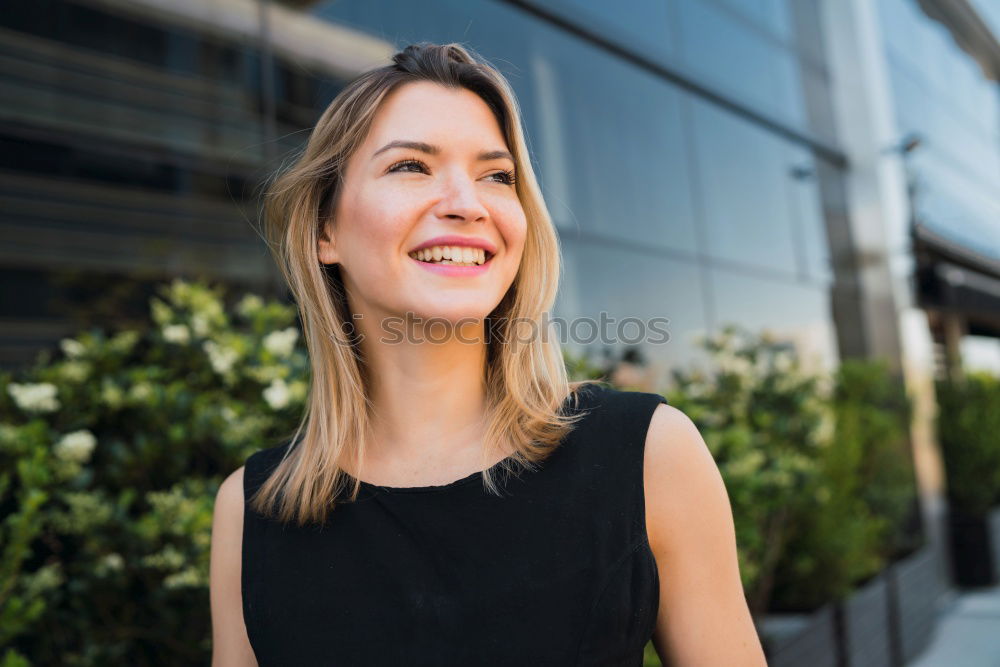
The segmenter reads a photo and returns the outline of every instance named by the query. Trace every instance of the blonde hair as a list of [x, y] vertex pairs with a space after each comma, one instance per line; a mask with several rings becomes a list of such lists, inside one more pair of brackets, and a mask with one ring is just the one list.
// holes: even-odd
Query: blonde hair
[[[525, 342], [514, 336], [514, 323], [529, 321], [539, 326], [556, 299], [561, 268], [559, 241], [531, 166], [515, 95], [503, 75], [473, 51], [457, 43], [439, 45], [421, 41], [392, 56], [393, 64], [370, 70], [349, 83], [322, 114], [297, 162], [278, 172], [264, 195], [265, 238], [297, 303], [311, 365], [311, 386], [303, 415], [282, 460], [250, 501], [252, 509], [266, 516], [276, 513], [281, 522], [322, 523], [351, 478], [350, 500], [356, 499], [361, 484], [338, 465], [346, 456], [360, 461], [370, 429], [372, 409], [366, 365], [361, 350], [348, 333], [353, 323], [338, 265], [324, 266], [318, 260], [318, 240], [334, 211], [343, 183], [343, 172], [350, 156], [362, 145], [383, 100], [395, 89], [408, 82], [431, 81], [452, 88], [461, 87], [476, 93], [493, 111], [516, 163], [516, 192], [526, 216], [527, 232], [521, 264], [511, 287], [487, 319], [486, 327], [498, 336], [486, 342], [486, 450], [515, 452], [500, 466], [510, 473], [517, 467], [531, 469], [550, 454], [581, 418], [559, 410], [587, 381], [569, 382], [558, 339], [544, 328]], [[499, 493], [490, 469], [481, 475], [488, 491]]]

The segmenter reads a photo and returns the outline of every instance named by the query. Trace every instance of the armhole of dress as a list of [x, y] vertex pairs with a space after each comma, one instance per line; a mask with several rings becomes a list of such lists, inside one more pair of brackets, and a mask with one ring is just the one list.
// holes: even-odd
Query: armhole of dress
[[646, 444], [648, 440], [649, 429], [656, 410], [661, 404], [669, 404], [665, 398], [657, 394], [650, 394], [651, 400], [653, 406], [645, 420], [644, 426], [642, 430], [642, 442], [640, 446], [639, 466], [640, 474], [641, 503], [640, 503], [642, 518], [642, 537], [648, 546], [649, 544], [649, 539], [646, 520], [646, 503], [645, 472]]
[[646, 444], [653, 416], [660, 404], [670, 405], [664, 396], [657, 394], [651, 394], [655, 399], [647, 421], [643, 430], [639, 470], [641, 491], [640, 496], [642, 543], [641, 548], [645, 549], [652, 566], [655, 593], [654, 600], [654, 607], [651, 615], [652, 619], [649, 633], [650, 637], [655, 631], [660, 599], [660, 570], [649, 539], [646, 506], [645, 465]]
[[249, 577], [247, 564], [248, 544], [248, 537], [252, 534], [251, 525], [252, 517], [250, 516], [251, 510], [247, 501], [249, 496], [248, 492], [251, 487], [256, 463], [254, 460], [259, 452], [251, 455], [244, 464], [243, 487], [243, 521], [241, 541], [241, 560], [240, 564], [241, 582], [241, 611], [248, 640], [255, 655], [257, 650], [254, 644], [254, 632], [252, 626], [253, 613], [248, 614], [248, 584]]
[[590, 609], [585, 627], [577, 646], [576, 662], [581, 663], [596, 612], [607, 591], [608, 587], [628, 564], [642, 553], [648, 561], [652, 577], [652, 596], [648, 622], [641, 632], [643, 641], [641, 647], [634, 647], [638, 655], [642, 655], [646, 645], [655, 630], [660, 596], [659, 569], [649, 541], [646, 523], [644, 474], [645, 444], [653, 414], [659, 405], [669, 403], [663, 396], [650, 392], [623, 392], [613, 396], [612, 400], [623, 401], [615, 406], [615, 410], [622, 410], [624, 419], [637, 419], [636, 423], [623, 426], [629, 435], [639, 441], [633, 445], [640, 451], [633, 453], [629, 468], [632, 474], [638, 474], [638, 511], [641, 521], [626, 550], [612, 565], [607, 572]]

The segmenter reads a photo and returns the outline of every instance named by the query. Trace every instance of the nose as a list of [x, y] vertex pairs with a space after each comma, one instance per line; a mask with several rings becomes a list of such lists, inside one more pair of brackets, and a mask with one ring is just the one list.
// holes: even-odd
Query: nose
[[476, 188], [476, 184], [465, 172], [452, 174], [443, 185], [444, 194], [438, 205], [438, 215], [449, 218], [459, 218], [465, 221], [470, 222], [485, 220], [488, 216], [488, 212], [481, 200]]

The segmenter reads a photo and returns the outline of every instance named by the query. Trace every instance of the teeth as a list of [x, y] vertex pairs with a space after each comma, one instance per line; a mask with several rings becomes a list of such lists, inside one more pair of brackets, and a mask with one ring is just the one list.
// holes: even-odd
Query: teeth
[[458, 265], [480, 265], [486, 262], [486, 251], [480, 248], [452, 246], [435, 246], [410, 253], [410, 256], [421, 261]]

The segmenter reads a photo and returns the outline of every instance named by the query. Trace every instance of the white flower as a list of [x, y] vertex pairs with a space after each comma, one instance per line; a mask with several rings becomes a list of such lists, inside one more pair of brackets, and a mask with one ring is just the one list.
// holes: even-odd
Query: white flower
[[233, 365], [238, 358], [238, 352], [231, 347], [223, 346], [213, 341], [209, 340], [204, 342], [202, 347], [206, 353], [215, 372], [221, 375], [230, 371]]
[[112, 552], [103, 556], [99, 563], [102, 568], [108, 571], [121, 571], [124, 565], [124, 561], [121, 555], [116, 552]]
[[263, 390], [263, 397], [272, 409], [277, 410], [283, 408], [288, 404], [290, 397], [290, 393], [288, 387], [282, 378], [278, 378], [273, 380], [269, 386]]
[[190, 341], [190, 332], [186, 325], [180, 324], [173, 324], [163, 328], [162, 332], [165, 340], [172, 343], [185, 344]]
[[86, 350], [85, 346], [77, 340], [69, 338], [63, 338], [60, 343], [61, 348], [66, 356], [70, 358], [76, 358], [82, 356]]
[[253, 379], [261, 384], [267, 384], [278, 378], [282, 378], [287, 371], [285, 367], [275, 364], [260, 366], [249, 366], [246, 370], [246, 375]]
[[163, 586], [168, 589], [175, 589], [185, 587], [195, 587], [202, 586], [206, 583], [203, 576], [194, 568], [189, 567], [181, 571], [172, 574], [166, 577], [163, 582]]
[[276, 356], [285, 357], [289, 356], [292, 352], [298, 339], [299, 333], [295, 327], [290, 327], [283, 330], [271, 332], [264, 338], [263, 342], [264, 348]]
[[12, 383], [8, 384], [8, 392], [13, 398], [18, 407], [25, 411], [42, 412], [51, 412], [57, 410], [60, 406], [57, 396], [57, 387], [50, 383], [29, 383], [25, 384]]
[[238, 417], [237, 413], [228, 405], [223, 407], [221, 414], [226, 423], [230, 424]]
[[246, 294], [235, 307], [237, 312], [244, 317], [249, 317], [264, 307], [263, 300], [258, 296], [254, 294]]
[[112, 409], [116, 409], [121, 406], [124, 398], [123, 391], [115, 382], [108, 378], [104, 378], [102, 383], [101, 396], [101, 400]]
[[192, 316], [191, 321], [192, 329], [197, 336], [202, 337], [206, 336], [209, 330], [209, 321], [205, 314], [200, 313], [196, 313]]
[[88, 461], [96, 444], [96, 439], [90, 431], [84, 429], [72, 432], [64, 435], [55, 446], [55, 453], [58, 458], [68, 461], [74, 461], [78, 463], [84, 463]]
[[289, 386], [290, 399], [300, 402], [305, 400], [308, 390], [308, 386], [306, 382], [301, 380], [294, 380]]
[[136, 403], [144, 403], [153, 397], [153, 387], [148, 381], [140, 381], [131, 387], [128, 395], [130, 400]]
[[84, 381], [89, 375], [92, 367], [89, 361], [73, 360], [66, 361], [58, 368], [58, 372], [61, 378], [69, 382], [73, 382], [78, 383]]

